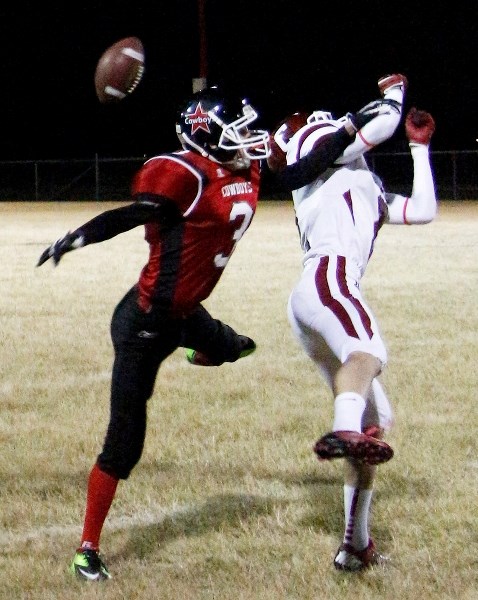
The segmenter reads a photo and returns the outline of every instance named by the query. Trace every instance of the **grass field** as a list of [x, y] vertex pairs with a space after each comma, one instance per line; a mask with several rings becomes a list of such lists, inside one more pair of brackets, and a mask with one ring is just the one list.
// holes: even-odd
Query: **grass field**
[[217, 368], [192, 367], [179, 350], [163, 364], [149, 409], [148, 433], [143, 458], [127, 482], [121, 482], [102, 536], [102, 550], [114, 579], [96, 586], [74, 580], [66, 570], [81, 536], [87, 475], [101, 447], [108, 416], [109, 381], [112, 353], [109, 335], [110, 316], [117, 302], [136, 279], [148, 253], [141, 228], [65, 256], [60, 267], [35, 269], [36, 260], [46, 245], [100, 212], [119, 204], [92, 203], [0, 203], [1, 234], [0, 437], [1, 516], [0, 547], [0, 598], [7, 600], [133, 599], [156, 600], [398, 600], [470, 600], [478, 598], [477, 458], [478, 258], [478, 202], [441, 202], [437, 221], [422, 227], [383, 227], [362, 288], [378, 319], [390, 353], [384, 381], [395, 410], [396, 424], [388, 439], [395, 450], [395, 459], [379, 468], [372, 512], [372, 532], [379, 549], [393, 557], [392, 567], [345, 575], [333, 570], [332, 560], [343, 533], [341, 462], [319, 464], [311, 451], [312, 443], [331, 426], [333, 398], [293, 338], [286, 317], [287, 295], [300, 274], [300, 252], [291, 203], [263, 202], [206, 307], [217, 317], [258, 341], [255, 355]]

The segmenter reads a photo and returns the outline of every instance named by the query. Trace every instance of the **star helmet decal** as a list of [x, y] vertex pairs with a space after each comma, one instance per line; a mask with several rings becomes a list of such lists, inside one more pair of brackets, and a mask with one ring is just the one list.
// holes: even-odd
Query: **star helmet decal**
[[201, 105], [199, 101], [193, 114], [187, 115], [185, 121], [187, 125], [191, 125], [191, 135], [192, 135], [199, 130], [203, 130], [207, 133], [210, 133], [209, 124], [211, 120], [206, 110], [205, 112]]

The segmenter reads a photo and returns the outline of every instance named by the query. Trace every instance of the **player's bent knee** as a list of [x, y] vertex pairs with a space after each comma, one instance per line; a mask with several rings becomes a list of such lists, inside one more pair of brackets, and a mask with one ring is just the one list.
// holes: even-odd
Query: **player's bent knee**
[[349, 364], [354, 364], [356, 368], [365, 373], [369, 374], [372, 379], [378, 376], [382, 369], [382, 361], [377, 357], [373, 355], [366, 352], [356, 351], [350, 354], [345, 362]]
[[128, 478], [134, 468], [138, 463], [142, 454], [142, 447], [133, 452], [129, 452], [128, 455], [124, 455], [113, 453], [109, 454], [104, 452], [98, 456], [98, 464], [100, 468], [106, 472], [111, 474], [118, 478], [124, 480]]

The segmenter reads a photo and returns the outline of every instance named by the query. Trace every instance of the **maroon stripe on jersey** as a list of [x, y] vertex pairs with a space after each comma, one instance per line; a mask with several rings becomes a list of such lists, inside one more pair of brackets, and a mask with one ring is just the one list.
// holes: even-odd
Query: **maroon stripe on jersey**
[[[330, 289], [327, 278], [327, 273], [329, 265], [329, 256], [321, 257], [315, 276], [315, 282], [317, 291], [322, 304], [330, 309], [339, 321], [346, 332], [348, 336], [359, 339], [359, 336], [350, 317], [342, 304], [338, 300], [334, 298]], [[342, 292], [339, 279], [339, 272], [337, 272], [336, 277]], [[343, 294], [346, 296], [349, 295], [347, 289], [347, 294]]]
[[341, 294], [349, 300], [357, 311], [365, 331], [370, 339], [372, 338], [373, 334], [370, 318], [367, 312], [358, 299], [353, 296], [349, 291], [346, 281], [346, 259], [342, 256], [337, 256], [337, 281]]
[[353, 204], [350, 190], [349, 190], [343, 194], [343, 197], [348, 207], [351, 214], [352, 220], [355, 226], [355, 221], [353, 208]]
[[380, 229], [386, 220], [388, 216], [388, 206], [385, 200], [382, 196], [378, 196], [378, 213], [379, 217], [377, 221], [375, 221], [374, 226], [374, 233], [371, 245], [369, 254], [369, 258], [371, 257], [374, 249], [374, 243]]

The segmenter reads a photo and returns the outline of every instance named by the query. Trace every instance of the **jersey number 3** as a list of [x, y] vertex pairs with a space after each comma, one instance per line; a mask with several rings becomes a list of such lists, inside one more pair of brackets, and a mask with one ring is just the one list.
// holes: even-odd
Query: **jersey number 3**
[[239, 202], [233, 204], [229, 217], [229, 222], [237, 222], [238, 226], [234, 231], [231, 242], [231, 246], [227, 254], [221, 253], [217, 254], [214, 259], [214, 263], [217, 268], [224, 268], [226, 265], [235, 248], [237, 243], [242, 237], [244, 233], [248, 228], [253, 216], [253, 210], [247, 202]]

